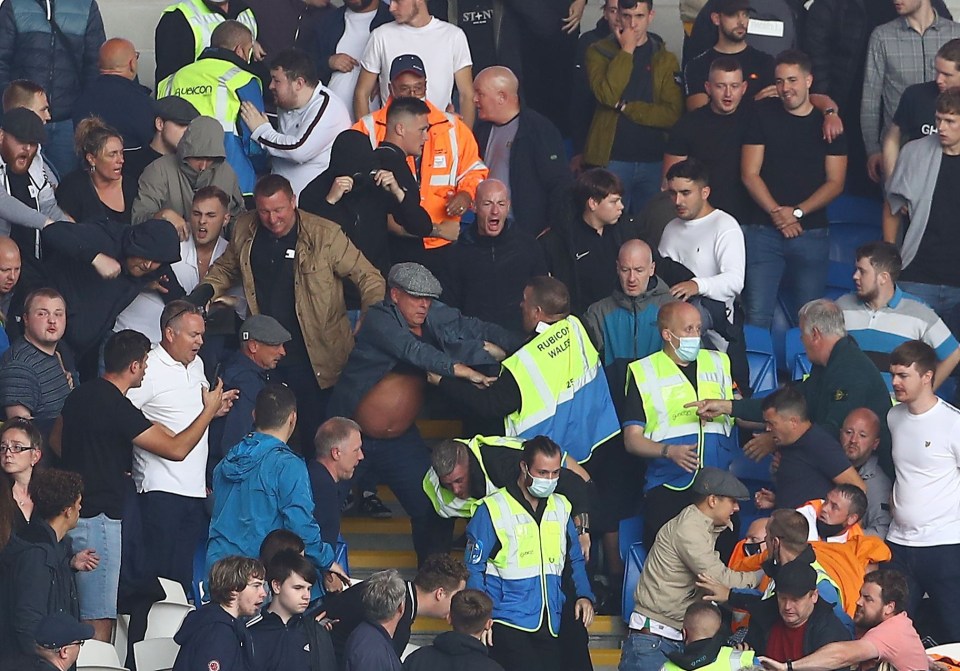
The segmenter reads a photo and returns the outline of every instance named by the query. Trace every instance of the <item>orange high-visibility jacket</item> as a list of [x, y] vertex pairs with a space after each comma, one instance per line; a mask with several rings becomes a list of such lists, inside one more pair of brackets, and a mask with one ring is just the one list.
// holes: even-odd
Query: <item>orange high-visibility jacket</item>
[[[479, 155], [478, 145], [472, 131], [455, 115], [441, 111], [428, 101], [424, 101], [430, 109], [428, 120], [430, 125], [428, 138], [424, 146], [419, 175], [416, 170], [414, 157], [408, 155], [407, 162], [420, 184], [421, 205], [429, 214], [434, 224], [458, 218], [446, 215], [446, 203], [458, 191], [467, 192], [473, 200], [480, 182], [487, 178], [489, 172]], [[388, 105], [360, 119], [352, 128], [369, 136], [374, 148], [382, 142], [386, 134], [386, 119], [389, 100]], [[449, 245], [450, 241], [434, 237], [425, 237], [423, 243], [425, 248], [430, 249]]]

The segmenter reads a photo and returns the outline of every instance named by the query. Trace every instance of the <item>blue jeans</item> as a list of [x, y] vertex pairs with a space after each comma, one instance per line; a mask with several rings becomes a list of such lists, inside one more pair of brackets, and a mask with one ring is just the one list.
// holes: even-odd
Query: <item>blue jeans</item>
[[898, 569], [906, 576], [909, 590], [907, 609], [909, 615], [916, 623], [918, 608], [925, 592], [929, 595], [939, 629], [932, 633], [936, 641], [960, 641], [960, 618], [956, 618], [956, 605], [960, 600], [960, 544], [919, 547], [905, 546], [887, 541], [893, 557], [886, 567]]
[[659, 671], [667, 661], [667, 654], [682, 650], [682, 644], [678, 641], [674, 641], [650, 634], [643, 634], [631, 632], [623, 643], [618, 671]]
[[69, 533], [75, 552], [92, 547], [101, 558], [95, 570], [75, 573], [80, 606], [80, 615], [82, 620], [105, 619], [117, 619], [117, 600], [120, 573], [122, 536], [121, 531], [122, 522], [101, 514], [92, 518], [79, 518], [76, 528]]
[[650, 199], [660, 191], [662, 180], [662, 162], [640, 162], [610, 161], [605, 169], [617, 175], [622, 182], [624, 191], [622, 195], [625, 214], [639, 214]]
[[747, 324], [770, 329], [779, 293], [783, 301], [788, 320], [795, 326], [799, 309], [807, 302], [824, 296], [829, 265], [829, 229], [825, 228], [806, 231], [796, 238], [788, 239], [769, 225], [749, 225], [743, 227], [746, 251], [746, 274], [743, 295]]
[[936, 312], [955, 336], [960, 336], [960, 287], [919, 283], [906, 281], [898, 282], [898, 284], [903, 291], [911, 294], [925, 302]]
[[70, 118], [62, 121], [48, 122], [45, 126], [47, 141], [42, 144], [42, 152], [46, 160], [54, 166], [61, 180], [68, 174], [77, 168], [79, 164], [74, 144], [74, 124]]
[[454, 520], [443, 520], [437, 516], [423, 489], [423, 479], [430, 466], [430, 454], [415, 425], [403, 434], [393, 439], [377, 439], [364, 436], [362, 448], [364, 456], [353, 477], [361, 482], [371, 481], [384, 483], [389, 487], [411, 519], [413, 544], [420, 564], [431, 554], [449, 551]]

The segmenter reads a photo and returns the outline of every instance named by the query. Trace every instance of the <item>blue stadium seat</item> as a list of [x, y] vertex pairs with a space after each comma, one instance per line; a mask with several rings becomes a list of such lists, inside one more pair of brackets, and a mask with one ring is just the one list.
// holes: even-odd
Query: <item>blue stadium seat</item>
[[647, 552], [640, 541], [633, 544], [630, 548], [626, 562], [622, 595], [622, 616], [625, 622], [629, 622], [630, 616], [633, 610], [634, 604], [634, 600], [633, 595], [645, 562], [647, 556]]
[[957, 402], [956, 394], [958, 385], [956, 377], [951, 376], [946, 379], [936, 391], [937, 396], [951, 404], [956, 404]]
[[829, 238], [830, 242], [830, 249], [829, 258], [833, 261], [842, 263], [852, 270], [856, 260], [855, 255], [856, 249], [866, 243], [882, 239], [882, 232], [879, 226], [872, 224], [853, 222], [831, 222]]
[[800, 329], [797, 327], [787, 331], [785, 340], [786, 362], [786, 368], [789, 372], [792, 380], [801, 380], [805, 375], [810, 373], [812, 365], [807, 356], [802, 344], [800, 337]]
[[624, 519], [619, 522], [619, 549], [621, 561], [626, 562], [630, 549], [634, 544], [642, 541], [644, 526], [644, 519], [642, 514]]
[[764, 396], [777, 388], [777, 381], [776, 360], [772, 337], [768, 330], [753, 326], [745, 325], [744, 332], [750, 375], [750, 385], [755, 396]]
[[343, 568], [345, 575], [349, 576], [350, 574], [348, 552], [348, 544], [340, 533], [335, 549], [335, 561]]
[[877, 237], [872, 239], [878, 239], [882, 222], [882, 201], [875, 199], [843, 194], [827, 206], [827, 214], [832, 230], [833, 223], [854, 223], [872, 225], [877, 229]]

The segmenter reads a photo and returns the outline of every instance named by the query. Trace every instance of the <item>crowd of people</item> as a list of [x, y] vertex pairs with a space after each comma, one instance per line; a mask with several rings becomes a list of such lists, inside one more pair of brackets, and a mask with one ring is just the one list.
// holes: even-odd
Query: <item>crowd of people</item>
[[[592, 669], [588, 630], [597, 614], [617, 614], [624, 575], [619, 522], [641, 516], [643, 563], [622, 647], [621, 671], [759, 667], [772, 671], [889, 666], [915, 671], [929, 666], [921, 637], [960, 642], [953, 606], [960, 584], [960, 411], [936, 394], [960, 361], [960, 283], [952, 218], [960, 203], [960, 28], [941, 1], [682, 0], [684, 44], [668, 44], [656, 33], [652, 0], [605, 0], [597, 26], [579, 34], [585, 2], [390, 0], [183, 0], [166, 8], [156, 24], [154, 91], [140, 84], [138, 44], [106, 33], [96, 0], [7, 0], [0, 4], [0, 407], [0, 463], [7, 478], [0, 490], [0, 663], [5, 668], [71, 669], [85, 640], [112, 641], [119, 613], [130, 615], [129, 642], [144, 639], [150, 607], [165, 594], [159, 578], [178, 582], [197, 607], [180, 626], [175, 670]], [[338, 563], [342, 513], [385, 519], [396, 514], [377, 494], [389, 487], [409, 519], [418, 572], [411, 582], [391, 568], [358, 582]], [[829, 205], [846, 193], [883, 203], [875, 240], [855, 249], [854, 292], [826, 299], [831, 252]], [[769, 331], [780, 314], [798, 330], [811, 373], [776, 389], [758, 387], [748, 354], [749, 333]], [[446, 618], [453, 629], [401, 661], [417, 617]], [[426, 441], [416, 421], [427, 417], [457, 419], [457, 437]], [[760, 479], [737, 479], [751, 458]], [[464, 537], [454, 540], [455, 520], [468, 519]]]

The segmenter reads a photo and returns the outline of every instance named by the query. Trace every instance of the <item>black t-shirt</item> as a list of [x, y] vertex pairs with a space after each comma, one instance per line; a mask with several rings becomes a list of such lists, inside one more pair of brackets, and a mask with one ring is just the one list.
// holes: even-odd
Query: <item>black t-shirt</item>
[[619, 251], [616, 237], [609, 226], [602, 236], [579, 218], [572, 226], [572, 239], [575, 269], [581, 294], [581, 303], [586, 306], [610, 295], [619, 286], [616, 271], [616, 261]]
[[709, 200], [713, 206], [726, 212], [743, 224], [749, 209], [749, 197], [740, 177], [741, 149], [749, 115], [742, 106], [729, 115], [717, 114], [708, 104], [694, 111], [684, 114], [671, 131], [665, 153], [676, 156], [684, 156], [696, 158], [706, 166], [709, 173], [711, 190]]
[[260, 313], [274, 317], [291, 335], [291, 340], [285, 344], [286, 355], [279, 365], [286, 367], [308, 363], [309, 359], [296, 311], [294, 280], [297, 265], [296, 250], [300, 222], [298, 214], [298, 221], [286, 235], [278, 238], [261, 227], [256, 231], [251, 249], [250, 261]]
[[[633, 162], [661, 162], [665, 143], [665, 133], [660, 129], [636, 123], [623, 114], [619, 114], [614, 140], [611, 150], [610, 160]], [[621, 99], [627, 103], [639, 101], [650, 103], [654, 102], [654, 88], [651, 68], [653, 52], [653, 42], [648, 39], [646, 43], [636, 48], [633, 57], [633, 66], [629, 81], [622, 94]]]
[[927, 82], [908, 86], [900, 98], [893, 120], [901, 130], [902, 142], [911, 141], [937, 132], [935, 118], [936, 100], [939, 95], [939, 88], [935, 82]]
[[131, 485], [127, 474], [132, 470], [132, 442], [139, 435], [151, 428], [152, 424], [120, 391], [114, 384], [100, 377], [84, 383], [71, 392], [64, 403], [61, 413], [63, 423], [62, 438], [62, 464], [64, 468], [81, 474], [84, 482], [82, 517], [91, 518], [103, 513], [113, 519], [121, 519], [125, 489]]
[[340, 513], [341, 505], [339, 487], [326, 467], [315, 460], [310, 460], [307, 465], [314, 503], [314, 517], [320, 527], [322, 540], [332, 546], [336, 547], [340, 531]]
[[941, 159], [941, 163], [934, 191], [928, 220], [915, 257], [900, 276], [902, 280], [930, 284], [960, 287], [960, 265], [957, 260], [960, 249], [960, 239], [956, 232], [957, 213], [960, 212], [960, 156], [949, 156], [944, 154]]
[[736, 54], [724, 54], [712, 48], [689, 61], [684, 70], [684, 94], [688, 97], [695, 94], [705, 93], [705, 84], [708, 80], [710, 67], [714, 60], [722, 56], [729, 56], [735, 58], [740, 64], [743, 70], [743, 75], [748, 86], [742, 102], [747, 103], [752, 101], [753, 97], [764, 88], [774, 83], [774, 58], [766, 53], [748, 45], [745, 50]]
[[850, 467], [851, 465], [837, 439], [818, 425], [814, 425], [792, 445], [780, 447], [781, 461], [775, 477], [777, 508], [796, 509], [810, 500], [824, 498], [834, 485], [834, 479]]
[[[635, 382], [631, 379], [627, 389], [626, 397], [624, 404], [623, 423], [634, 423], [638, 422], [643, 424], [647, 421], [642, 399], [638, 388]], [[694, 361], [685, 366], [678, 366], [679, 369], [695, 389], [697, 388], [697, 362]]]
[[[810, 196], [826, 182], [825, 160], [827, 156], [847, 156], [846, 136], [842, 135], [830, 143], [823, 139], [823, 114], [815, 108], [805, 116], [794, 115], [785, 110], [779, 99], [759, 102], [753, 106], [753, 116], [745, 131], [744, 145], [764, 145], [764, 156], [760, 175], [775, 201], [781, 205], [795, 206]], [[815, 212], [805, 213], [801, 226], [806, 230], [826, 227], [828, 223], [825, 208]], [[751, 223], [771, 225], [770, 215], [754, 204]]]
[[487, 67], [498, 64], [494, 35], [493, 0], [460, 0], [456, 3], [458, 14], [454, 22], [466, 35], [473, 63], [473, 71], [478, 72]]

